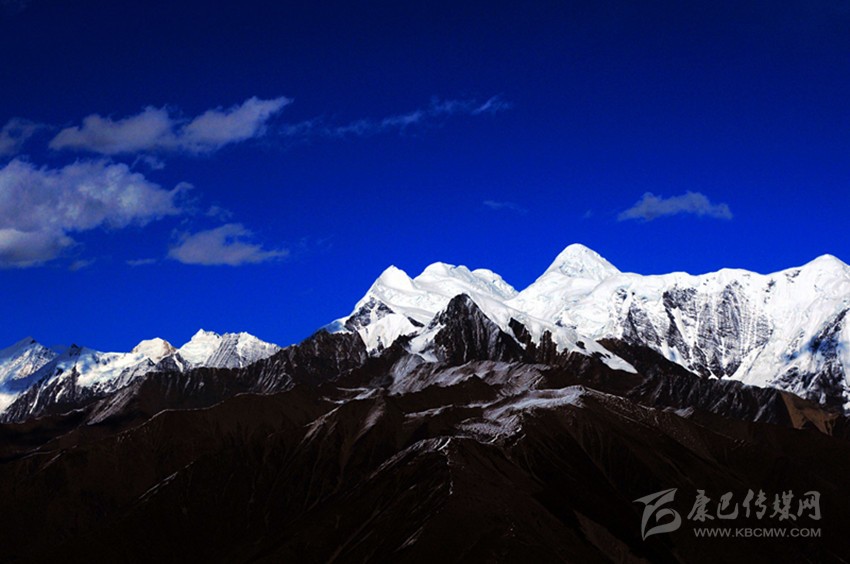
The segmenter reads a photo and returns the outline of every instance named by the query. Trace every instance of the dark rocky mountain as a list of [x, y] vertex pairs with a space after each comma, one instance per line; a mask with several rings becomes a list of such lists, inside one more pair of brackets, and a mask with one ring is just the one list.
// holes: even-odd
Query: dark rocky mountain
[[[371, 354], [358, 332], [323, 332], [244, 368], [204, 368], [146, 373], [116, 391], [84, 397], [69, 388], [66, 402], [46, 403], [37, 416], [0, 425], [0, 540], [4, 560], [15, 562], [89, 561], [346, 562], [846, 562], [850, 553], [850, 500], [846, 476], [850, 463], [850, 428], [843, 412], [777, 389], [752, 387], [691, 372], [635, 339], [606, 339], [586, 351], [561, 349], [546, 332], [538, 341], [521, 321], [511, 319], [506, 332], [469, 295], [458, 295], [414, 336], [402, 336]], [[791, 525], [770, 515], [729, 520], [732, 529], [793, 528], [818, 529], [818, 538], [699, 538], [694, 530], [702, 524], [687, 517], [700, 490], [715, 502], [727, 492], [742, 501], [749, 490], [766, 492], [769, 506], [781, 493], [819, 492], [820, 521], [802, 512]], [[682, 518], [680, 529], [642, 538], [643, 496], [675, 488], [678, 495], [670, 505]]]

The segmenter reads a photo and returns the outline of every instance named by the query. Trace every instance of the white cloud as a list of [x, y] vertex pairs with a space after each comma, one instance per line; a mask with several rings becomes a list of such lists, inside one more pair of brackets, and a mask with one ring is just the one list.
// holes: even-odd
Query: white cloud
[[116, 121], [94, 114], [84, 118], [81, 127], [72, 127], [61, 130], [49, 143], [51, 149], [67, 149], [84, 150], [109, 155], [173, 148], [177, 141], [173, 129], [175, 124], [165, 108], [147, 107], [139, 114]]
[[524, 214], [528, 212], [528, 210], [516, 203], [508, 201], [502, 201], [486, 200], [481, 203], [488, 209], [494, 211], [504, 211], [502, 210], [512, 211], [517, 213]]
[[12, 228], [0, 228], [0, 267], [17, 267], [21, 268], [33, 266], [44, 263], [57, 257], [64, 250], [74, 244], [73, 240], [60, 231], [23, 231]]
[[253, 234], [242, 225], [237, 223], [229, 223], [213, 229], [202, 231], [192, 234], [185, 233], [181, 235], [179, 243], [170, 249], [168, 257], [185, 264], [206, 265], [223, 265], [236, 266], [248, 263], [257, 263], [284, 258], [290, 254], [286, 249], [270, 250], [264, 250], [261, 245], [248, 242]]
[[107, 155], [133, 153], [178, 151], [194, 153], [207, 153], [215, 151], [229, 144], [244, 141], [265, 134], [267, 120], [292, 101], [284, 97], [264, 101], [253, 97], [240, 104], [227, 109], [220, 108], [209, 110], [191, 120], [172, 117], [166, 108], [147, 107], [139, 114], [116, 120], [95, 114], [83, 118], [82, 125], [62, 129], [50, 142], [49, 147], [56, 150], [70, 149], [86, 151]]
[[12, 118], [0, 130], [0, 156], [7, 155], [11, 155], [17, 153], [25, 142], [42, 126], [31, 121], [20, 118]]
[[622, 212], [618, 216], [619, 221], [634, 219], [641, 219], [645, 221], [651, 221], [660, 217], [681, 214], [689, 214], [720, 219], [732, 219], [733, 215], [727, 203], [714, 204], [702, 193], [688, 191], [683, 195], [666, 198], [660, 197], [648, 192], [643, 195], [641, 199], [630, 208]]
[[239, 106], [235, 106], [227, 110], [217, 109], [208, 111], [194, 119], [183, 127], [179, 135], [181, 145], [194, 152], [206, 152], [215, 150], [227, 144], [246, 140], [262, 135], [266, 129], [266, 121], [292, 101], [284, 97], [271, 100], [262, 100], [252, 97]]
[[15, 159], [0, 169], [0, 267], [27, 267], [50, 261], [74, 243], [70, 233], [92, 230], [99, 227], [122, 228], [132, 225], [143, 225], [162, 217], [182, 213], [174, 200], [187, 185], [181, 185], [172, 190], [166, 190], [129, 169], [126, 165], [99, 161], [78, 162], [59, 169], [38, 168], [27, 162]]

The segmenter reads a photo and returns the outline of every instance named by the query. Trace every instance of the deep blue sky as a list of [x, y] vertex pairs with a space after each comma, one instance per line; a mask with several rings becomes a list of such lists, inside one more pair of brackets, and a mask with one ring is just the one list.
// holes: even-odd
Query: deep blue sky
[[[535, 279], [565, 245], [578, 241], [592, 247], [621, 269], [651, 274], [678, 270], [701, 273], [727, 266], [766, 272], [798, 265], [826, 252], [850, 261], [846, 216], [850, 206], [850, 4], [843, 2], [357, 2], [154, 2], [1, 0], [0, 22], [0, 138], [0, 286], [4, 301], [0, 347], [30, 334], [46, 344], [75, 342], [103, 350], [127, 350], [143, 338], [161, 336], [180, 346], [200, 327], [220, 332], [245, 330], [282, 345], [298, 341], [326, 322], [346, 314], [385, 267], [393, 263], [413, 276], [434, 260], [490, 268], [520, 289]], [[164, 134], [148, 136], [139, 116], [164, 119]], [[72, 205], [80, 192], [93, 198], [82, 212]], [[121, 198], [129, 183], [143, 188], [131, 201]], [[88, 129], [82, 120], [100, 115]]]

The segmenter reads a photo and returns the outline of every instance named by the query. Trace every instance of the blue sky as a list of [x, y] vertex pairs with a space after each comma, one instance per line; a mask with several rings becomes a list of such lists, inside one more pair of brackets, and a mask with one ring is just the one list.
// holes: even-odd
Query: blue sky
[[0, 0], [0, 284], [5, 302], [0, 347], [30, 334], [48, 345], [74, 342], [103, 350], [127, 350], [141, 339], [159, 336], [181, 345], [200, 327], [220, 332], [245, 330], [282, 345], [298, 341], [326, 322], [346, 314], [384, 268], [393, 263], [413, 276], [435, 260], [491, 269], [520, 289], [534, 280], [565, 245], [578, 241], [598, 251], [621, 269], [649, 274], [679, 270], [700, 273], [728, 266], [767, 272], [801, 264], [825, 252], [850, 261], [846, 228], [850, 197], [850, 105], [850, 5], [846, 2], [364, 2], [77, 2]]

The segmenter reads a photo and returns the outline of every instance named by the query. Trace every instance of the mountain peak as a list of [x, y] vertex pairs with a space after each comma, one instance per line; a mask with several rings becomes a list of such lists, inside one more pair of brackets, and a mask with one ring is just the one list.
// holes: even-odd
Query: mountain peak
[[576, 243], [568, 246], [559, 254], [545, 272], [545, 274], [557, 272], [570, 277], [596, 280], [601, 281], [620, 272], [615, 266], [591, 249], [581, 244]]
[[249, 333], [245, 332], [220, 334], [201, 329], [194, 335], [190, 341], [178, 349], [180, 356], [192, 366], [203, 366], [221, 368], [230, 368], [244, 366], [262, 358], [270, 356], [280, 350], [278, 346], [264, 341]]
[[399, 290], [411, 290], [413, 287], [412, 279], [408, 276], [406, 272], [392, 265], [383, 271], [373, 284], [372, 288], [374, 289], [379, 287], [388, 288]]
[[207, 338], [220, 337], [218, 333], [212, 331], [208, 331], [201, 328], [193, 335], [190, 341], [197, 339], [203, 339]]
[[183, 345], [179, 350], [182, 357], [189, 362], [196, 365], [201, 364], [213, 354], [218, 347], [222, 340], [222, 336], [217, 333], [201, 329], [193, 335], [189, 342]]
[[41, 347], [33, 337], [27, 337], [22, 339], [10, 346], [0, 350], [0, 358], [4, 358], [18, 355], [23, 353], [28, 348], [35, 346]]
[[429, 265], [423, 270], [423, 274], [426, 273], [443, 274], [448, 272], [458, 267], [455, 265], [439, 261], [433, 263]]
[[154, 362], [156, 362], [169, 355], [177, 351], [168, 341], [160, 338], [153, 338], [155, 339], [143, 340], [131, 350], [132, 353], [141, 354], [145, 356]]
[[425, 268], [413, 281], [421, 287], [433, 289], [434, 285], [444, 286], [448, 298], [458, 294], [466, 292], [479, 293], [500, 299], [508, 299], [516, 295], [516, 290], [499, 275], [487, 269], [481, 269], [471, 270], [463, 265], [457, 266], [441, 262], [436, 262]]
[[847, 273], [850, 269], [848, 265], [833, 255], [829, 254], [824, 254], [814, 259], [803, 266], [802, 268], [808, 270], [828, 271], [830, 272]]

